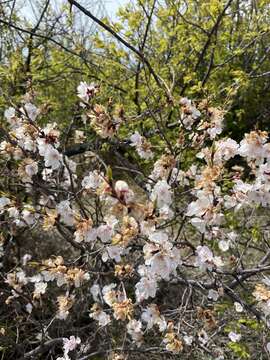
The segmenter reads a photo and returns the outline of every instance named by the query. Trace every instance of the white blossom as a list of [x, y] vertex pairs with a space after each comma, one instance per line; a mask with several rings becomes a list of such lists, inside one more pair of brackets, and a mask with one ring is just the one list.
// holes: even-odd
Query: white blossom
[[218, 291], [211, 289], [210, 289], [208, 293], [208, 298], [214, 301], [217, 301], [219, 297], [219, 295]]
[[146, 141], [147, 140], [136, 131], [130, 138], [131, 144], [131, 146], [135, 147], [140, 157], [144, 159], [150, 159], [153, 157], [153, 153], [152, 153], [150, 144]]
[[10, 199], [6, 197], [0, 197], [0, 211], [4, 209], [5, 207], [11, 203]]
[[24, 115], [28, 117], [33, 121], [35, 121], [39, 113], [39, 112], [38, 108], [34, 105], [30, 103], [26, 103], [20, 110]]
[[260, 162], [265, 156], [265, 148], [264, 144], [265, 144], [267, 139], [267, 135], [265, 132], [259, 131], [253, 131], [248, 134], [245, 134], [245, 138], [240, 142], [240, 146], [238, 152], [242, 157], [246, 157], [248, 160], [252, 159], [256, 159], [257, 162]]
[[43, 282], [36, 282], [35, 285], [34, 293], [34, 297], [35, 297], [39, 298], [41, 294], [45, 294], [47, 286], [47, 283]]
[[143, 337], [142, 326], [141, 322], [135, 319], [131, 319], [127, 325], [127, 331], [128, 333], [131, 337], [133, 341], [137, 343], [137, 344], [139, 347], [142, 343]]
[[103, 224], [98, 227], [97, 231], [97, 235], [103, 243], [106, 243], [110, 241], [114, 233], [114, 229], [118, 222], [118, 221], [115, 216], [111, 216], [113, 215], [103, 218], [106, 222], [106, 224]]
[[141, 277], [140, 281], [135, 285], [136, 290], [135, 292], [137, 301], [140, 302], [149, 298], [149, 297], [154, 298], [156, 294], [158, 288], [157, 285], [157, 280], [153, 277], [155, 276], [150, 275], [149, 271], [148, 273]]
[[100, 286], [98, 284], [94, 284], [90, 289], [90, 292], [93, 297], [94, 301], [98, 302], [101, 295], [101, 293]]
[[232, 332], [229, 332], [228, 336], [231, 341], [235, 343], [240, 341], [241, 337], [241, 334], [236, 333], [231, 331]]
[[234, 302], [234, 305], [236, 312], [240, 312], [239, 313], [243, 312], [243, 306], [238, 302]]
[[142, 315], [142, 321], [146, 323], [147, 324], [147, 328], [148, 330], [152, 328], [155, 325], [157, 325], [159, 329], [160, 332], [162, 332], [166, 329], [167, 325], [166, 321], [164, 317], [165, 316], [160, 315], [160, 313], [156, 304], [150, 304], [147, 308], [143, 310]]
[[90, 314], [90, 317], [97, 321], [98, 321], [99, 326], [105, 326], [111, 322], [111, 320], [110, 316], [103, 311], [102, 310], [98, 310], [93, 312]]
[[151, 268], [151, 272], [155, 275], [167, 280], [169, 279], [171, 273], [174, 273], [177, 267], [181, 264], [180, 251], [169, 242], [167, 234], [163, 232], [155, 232], [148, 237], [153, 242], [145, 244], [143, 250], [145, 257], [145, 264]]
[[7, 120], [10, 121], [14, 116], [15, 118], [15, 108], [11, 107], [10, 107], [4, 111], [4, 115]]
[[83, 178], [82, 183], [81, 183], [83, 188], [93, 190], [93, 191], [97, 189], [102, 183], [104, 181], [101, 175], [95, 169], [93, 172], [89, 172], [89, 174]]
[[239, 145], [238, 144], [235, 140], [229, 138], [225, 140], [220, 140], [216, 142], [215, 143], [216, 150], [214, 156], [214, 161], [219, 163], [223, 161], [227, 161], [235, 156], [238, 152]]
[[74, 223], [74, 217], [75, 213], [74, 212], [71, 208], [70, 206], [70, 202], [67, 200], [62, 200], [56, 207], [56, 209], [58, 213], [61, 217], [61, 221], [67, 225], [73, 225]]
[[31, 303], [27, 303], [29, 304], [26, 304], [25, 309], [26, 307], [26, 310], [30, 315], [32, 312], [33, 307]]
[[185, 335], [183, 338], [184, 341], [186, 345], [191, 346], [194, 340], [194, 337], [192, 336]]
[[54, 170], [58, 169], [61, 166], [62, 162], [62, 155], [58, 152], [59, 151], [51, 146], [49, 146], [45, 152], [44, 156], [45, 164], [46, 167], [50, 167]]
[[230, 241], [222, 240], [220, 240], [218, 244], [219, 247], [221, 251], [225, 252], [229, 250], [230, 246]]
[[209, 267], [211, 267], [214, 259], [214, 256], [211, 250], [205, 245], [203, 246], [198, 246], [196, 250], [196, 254], [197, 254], [195, 262], [195, 265], [200, 267], [202, 271], [203, 270], [206, 269]]
[[170, 190], [170, 186], [168, 184], [166, 180], [159, 180], [155, 185], [152, 191], [151, 195], [151, 199], [152, 201], [156, 201], [157, 205], [158, 208], [162, 208], [165, 205], [171, 205], [172, 201], [172, 195]]

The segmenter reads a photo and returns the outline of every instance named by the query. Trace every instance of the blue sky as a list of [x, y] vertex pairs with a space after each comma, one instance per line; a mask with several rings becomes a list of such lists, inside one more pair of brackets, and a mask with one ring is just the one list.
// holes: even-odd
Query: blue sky
[[[90, 4], [89, 9], [91, 5], [91, 1], [95, 5], [93, 5], [91, 10], [94, 12], [96, 11], [94, 9], [98, 7], [99, 3], [99, 1], [102, 1], [106, 10], [107, 15], [113, 20], [116, 15], [116, 13], [119, 7], [129, 2], [128, 1], [128, 0], [77, 0], [79, 2], [83, 5], [87, 2]], [[21, 6], [20, 8], [22, 15], [29, 19], [33, 18], [33, 9], [31, 5], [31, 3], [35, 5], [35, 0], [26, 0], [21, 2]], [[65, 1], [61, 0], [51, 0], [52, 5], [53, 4], [57, 7]]]
[[112, 13], [115, 14], [118, 8], [123, 5], [127, 3], [129, 1], [125, 0], [107, 0], [105, 3], [106, 11], [107, 9], [108, 13]]

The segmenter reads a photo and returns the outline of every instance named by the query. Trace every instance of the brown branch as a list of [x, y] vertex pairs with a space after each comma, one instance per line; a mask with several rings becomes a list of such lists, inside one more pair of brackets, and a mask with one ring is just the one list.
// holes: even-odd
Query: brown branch
[[[233, 0], [228, 0], [228, 1], [221, 12], [218, 16], [215, 23], [212, 28], [208, 35], [207, 39], [199, 55], [198, 59], [194, 68], [194, 72], [196, 72], [198, 69], [200, 65], [203, 60], [206, 53], [210, 45], [212, 40], [212, 36], [217, 33], [218, 29], [219, 26], [227, 10], [231, 4]], [[181, 95], [183, 95], [187, 87], [187, 84], [185, 84], [182, 89], [181, 91]]]
[[32, 30], [28, 30], [16, 25], [12, 23], [10, 23], [0, 18], [0, 22], [8, 27], [12, 28], [16, 30], [27, 34], [32, 35], [35, 37], [37, 37], [51, 42], [58, 46], [67, 52], [83, 60], [93, 66], [98, 68], [98, 65], [93, 63], [88, 60], [84, 59], [80, 54], [66, 47], [62, 44], [56, 40], [51, 37], [37, 33], [33, 32]]
[[198, 68], [203, 59], [206, 52], [211, 43], [212, 37], [217, 31], [219, 26], [222, 19], [225, 14], [226, 10], [228, 9], [231, 4], [233, 0], [229, 0], [225, 6], [224, 7], [222, 11], [217, 18], [217, 19], [209, 34], [204, 46], [199, 56], [197, 63], [196, 63], [194, 71], [196, 71]]
[[[141, 61], [139, 60], [137, 65], [135, 81], [135, 95], [134, 102], [136, 105], [138, 109], [138, 113], [140, 114], [141, 113], [141, 109], [139, 101], [139, 80], [141, 69]], [[148, 19], [145, 31], [143, 38], [142, 43], [140, 47], [140, 51], [143, 53], [147, 38], [149, 32], [153, 14], [156, 3], [156, 0], [154, 0], [151, 10], [149, 15], [147, 15]], [[142, 3], [141, 6], [143, 6]]]
[[30, 72], [31, 61], [33, 48], [33, 38], [39, 28], [40, 25], [45, 15], [49, 5], [50, 1], [51, 0], [47, 0], [44, 7], [42, 12], [37, 23], [33, 29], [32, 28], [32, 32], [30, 35], [29, 42], [28, 53], [27, 58], [25, 64], [25, 69], [26, 73], [29, 72]]
[[52, 347], [63, 341], [63, 338], [57, 338], [48, 341], [42, 344], [33, 350], [25, 354], [23, 354], [25, 355], [17, 360], [22, 360], [31, 358], [35, 357], [35, 359], [37, 358], [36, 356], [45, 352]]
[[158, 76], [153, 69], [149, 61], [142, 52], [129, 43], [124, 39], [108, 25], [93, 15], [90, 11], [86, 9], [76, 1], [74, 0], [68, 0], [71, 6], [75, 6], [76, 7], [87, 16], [90, 18], [105, 30], [115, 37], [122, 44], [129, 49], [139, 57], [142, 62], [146, 65], [150, 73], [159, 87], [164, 89], [164, 87]]

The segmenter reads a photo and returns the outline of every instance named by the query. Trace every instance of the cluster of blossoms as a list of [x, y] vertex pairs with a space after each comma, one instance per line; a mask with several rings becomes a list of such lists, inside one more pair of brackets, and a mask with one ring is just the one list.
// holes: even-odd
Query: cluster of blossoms
[[[16, 236], [21, 230], [28, 231], [37, 230], [66, 242], [69, 247], [70, 254], [54, 256], [33, 263], [28, 255], [6, 274], [5, 280], [11, 291], [5, 302], [10, 306], [21, 298], [25, 302], [25, 293], [31, 294], [30, 301], [24, 304], [28, 315], [39, 308], [46, 297], [53, 297], [57, 305], [54, 315], [59, 321], [68, 321], [74, 315], [76, 304], [81, 304], [87, 315], [99, 328], [113, 327], [115, 322], [126, 335], [130, 346], [145, 347], [152, 332], [160, 339], [161, 348], [173, 354], [189, 351], [191, 346], [199, 348], [216, 347], [210, 336], [218, 324], [215, 312], [207, 308], [207, 301], [212, 306], [226, 296], [232, 296], [234, 312], [239, 313], [246, 311], [250, 307], [245, 302], [241, 302], [224, 279], [227, 274], [236, 276], [239, 283], [248, 273], [234, 255], [239, 252], [238, 232], [226, 224], [228, 214], [236, 215], [240, 210], [268, 206], [270, 202], [270, 149], [267, 133], [253, 130], [239, 144], [231, 138], [217, 138], [222, 133], [224, 110], [211, 108], [204, 102], [197, 107], [189, 100], [185, 98], [180, 100], [179, 135], [171, 151], [166, 142], [161, 156], [156, 158], [149, 140], [135, 131], [128, 143], [151, 168], [147, 177], [140, 196], [128, 180], [114, 179], [111, 168], [96, 154], [87, 169], [68, 157], [62, 147], [60, 133], [56, 124], [39, 125], [38, 119], [43, 112], [30, 102], [23, 102], [21, 107], [5, 110], [5, 118], [9, 128], [6, 139], [0, 143], [0, 150], [4, 160], [13, 163], [16, 170], [13, 175], [26, 190], [26, 200], [17, 198], [8, 192], [0, 196], [0, 214], [6, 223], [6, 235]], [[86, 120], [101, 139], [111, 139], [118, 131], [124, 117], [123, 110], [113, 113], [111, 103], [107, 107], [94, 103], [100, 87], [81, 82], [77, 90]], [[253, 293], [266, 319], [270, 313], [270, 291], [263, 285], [257, 285]], [[64, 338], [63, 357], [58, 359], [69, 359], [69, 354], [81, 346], [81, 337]], [[249, 179], [243, 177], [243, 168], [237, 166], [229, 170], [229, 161], [239, 157], [244, 159], [252, 175]], [[182, 167], [181, 157], [185, 153], [194, 152], [196, 162]], [[242, 335], [231, 331], [228, 336], [231, 342], [239, 342]], [[201, 291], [196, 308], [191, 300], [192, 291]], [[196, 325], [188, 326], [181, 318], [186, 315], [190, 322], [194, 321], [192, 311], [196, 312]], [[0, 255], [5, 251], [5, 239], [0, 238]], [[267, 257], [256, 271], [264, 268]], [[169, 297], [173, 297], [172, 308], [168, 304]], [[219, 354], [215, 358], [221, 360], [223, 355]], [[80, 133], [80, 140], [85, 137]]]

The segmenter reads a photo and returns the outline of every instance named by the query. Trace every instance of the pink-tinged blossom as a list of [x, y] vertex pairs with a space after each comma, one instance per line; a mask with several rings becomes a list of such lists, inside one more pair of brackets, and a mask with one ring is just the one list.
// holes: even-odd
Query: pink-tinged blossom
[[84, 102], [88, 102], [96, 93], [97, 91], [97, 87], [93, 84], [88, 84], [85, 82], [80, 82], [80, 83], [77, 88], [77, 93], [78, 97], [84, 101]]
[[97, 238], [97, 230], [96, 228], [93, 228], [89, 229], [87, 232], [86, 230], [85, 237], [85, 242], [92, 242], [96, 240]]
[[232, 190], [232, 194], [231, 196], [227, 195], [224, 196], [224, 204], [227, 209], [235, 208], [235, 211], [239, 210], [242, 206], [250, 204], [249, 203], [249, 194], [252, 189], [252, 185], [247, 183], [245, 183], [241, 180], [234, 180], [235, 184]]
[[131, 190], [126, 182], [121, 180], [117, 180], [119, 181], [116, 181], [115, 186], [114, 188], [117, 196], [120, 201], [124, 201], [125, 203], [126, 204], [131, 203], [134, 198], [134, 192]]
[[257, 171], [256, 177], [258, 178], [255, 180], [263, 184], [270, 184], [270, 164], [269, 160], [265, 163], [260, 165]]
[[70, 352], [76, 349], [77, 346], [81, 343], [81, 339], [72, 335], [70, 338], [63, 338], [63, 343], [64, 355], [66, 355]]
[[110, 259], [114, 260], [116, 262], [120, 262], [121, 260], [121, 256], [124, 251], [124, 249], [120, 246], [116, 245], [112, 245], [110, 246], [106, 246], [106, 247], [102, 254], [102, 261], [105, 262], [106, 262]]
[[97, 230], [97, 235], [101, 240], [103, 243], [110, 242], [114, 232], [112, 228], [107, 224], [102, 224], [104, 225], [100, 225]]
[[47, 142], [45, 138], [37, 138], [37, 143], [38, 149], [40, 156], [44, 157], [46, 152], [49, 151], [52, 146], [52, 145]]
[[210, 116], [210, 121], [211, 119], [210, 126], [207, 130], [207, 132], [209, 135], [211, 140], [215, 139], [216, 137], [222, 133], [223, 127], [224, 113], [222, 110], [215, 108], [209, 108]]
[[189, 112], [191, 116], [195, 119], [196, 119], [201, 116], [201, 114], [199, 110], [193, 105], [190, 99], [184, 97], [180, 99], [180, 105], [185, 107], [186, 110], [190, 110], [185, 112]]

